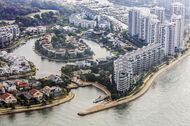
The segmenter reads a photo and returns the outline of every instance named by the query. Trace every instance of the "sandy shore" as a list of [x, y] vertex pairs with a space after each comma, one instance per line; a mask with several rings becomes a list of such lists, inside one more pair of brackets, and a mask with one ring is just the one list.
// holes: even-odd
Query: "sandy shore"
[[164, 65], [160, 67], [159, 71], [155, 73], [154, 74], [147, 77], [144, 81], [144, 83], [142, 87], [141, 87], [139, 92], [133, 95], [128, 96], [114, 101], [110, 101], [101, 103], [90, 108], [85, 110], [85, 111], [77, 113], [79, 114], [77, 115], [83, 116], [94, 113], [105, 110], [110, 108], [115, 107], [119, 105], [128, 103], [138, 98], [148, 91], [148, 90], [151, 86], [157, 77], [161, 75], [161, 74], [165, 72], [169, 69], [170, 69], [178, 63], [184, 59], [188, 56], [190, 55], [190, 51], [187, 51], [186, 53], [177, 59], [173, 61], [168, 65]]
[[69, 84], [67, 87], [69, 89], [76, 89], [80, 87], [85, 87], [92, 86], [102, 91], [102, 93], [103, 91], [105, 95], [110, 96], [111, 96], [111, 94], [109, 90], [103, 85], [99, 83], [93, 82], [87, 82], [80, 80], [81, 85], [79, 85], [79, 86], [74, 83]]
[[18, 113], [31, 111], [40, 110], [53, 107], [54, 106], [56, 106], [64, 103], [69, 101], [73, 99], [75, 95], [73, 94], [75, 93], [70, 92], [66, 97], [61, 99], [53, 100], [51, 104], [43, 105], [44, 106], [38, 105], [34, 105], [30, 106], [30, 108], [25, 107], [21, 106], [16, 106], [16, 108], [12, 110], [11, 108], [5, 109], [0, 109], [0, 115], [5, 115], [14, 113]]
[[107, 96], [111, 96], [111, 93], [110, 92], [104, 85], [96, 83], [92, 83], [92, 87], [93, 86], [105, 93]]

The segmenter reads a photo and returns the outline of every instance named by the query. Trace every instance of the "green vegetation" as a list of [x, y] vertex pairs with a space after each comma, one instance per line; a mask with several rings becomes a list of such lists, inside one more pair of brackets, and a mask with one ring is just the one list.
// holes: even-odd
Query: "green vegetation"
[[[127, 96], [136, 94], [141, 88], [144, 83], [144, 79], [153, 73], [154, 73], [158, 71], [158, 67], [154, 67], [149, 71], [144, 74], [142, 74], [138, 77], [138, 81], [134, 82], [134, 86], [129, 89], [128, 91], [124, 92], [117, 92], [115, 85], [116, 85], [113, 78], [113, 62], [108, 62], [107, 64], [94, 66], [90, 67], [86, 67], [80, 68], [76, 66], [71, 65], [67, 65], [64, 67], [62, 67], [62, 74], [63, 76], [67, 75], [70, 77], [71, 77], [75, 74], [73, 73], [77, 73], [78, 76], [79, 74], [80, 79], [84, 81], [97, 82], [107, 87], [107, 88], [111, 93], [111, 98], [114, 100]], [[82, 72], [84, 71], [89, 71], [87, 72]]]
[[63, 26], [64, 25], [68, 24], [68, 18], [75, 10], [75, 8], [64, 6], [53, 1], [49, 1], [33, 0], [0, 0], [0, 20], [5, 21], [10, 20], [14, 22], [14, 21], [23, 27], [35, 26], [44, 25], [56, 24], [56, 23]]
[[62, 33], [58, 34], [57, 34], [52, 37], [52, 44], [53, 48], [64, 48], [62, 47], [67, 46], [65, 42], [66, 39], [64, 34]]
[[[89, 47], [81, 40], [81, 41], [79, 40], [81, 36], [77, 36], [75, 33], [71, 32], [69, 32], [69, 33], [61, 29], [49, 29], [48, 32], [49, 33], [53, 34], [51, 42], [49, 44], [49, 48], [48, 46], [45, 50], [42, 45], [41, 43], [40, 45], [40, 40], [37, 40], [35, 44], [35, 49], [40, 53], [46, 57], [48, 57], [48, 58], [62, 61], [71, 60], [76, 60], [87, 59], [92, 57], [93, 53]], [[60, 53], [55, 53], [57, 50]], [[53, 51], [51, 51], [52, 49]], [[55, 52], [53, 52], [54, 50]], [[69, 39], [66, 39], [67, 38]], [[72, 39], [74, 40], [71, 40]]]
[[33, 62], [30, 62], [29, 60], [30, 68], [31, 66], [31, 71], [36, 73], [37, 69]]
[[32, 13], [28, 15], [25, 16], [28, 17], [34, 18], [34, 16], [39, 15], [41, 18], [41, 14], [50, 12], [57, 13], [59, 12], [56, 10], [40, 10], [40, 12]]
[[41, 83], [41, 87], [50, 86], [50, 87], [55, 86], [60, 86], [61, 88], [65, 88], [67, 85], [68, 84], [64, 82], [60, 83], [55, 83], [54, 81], [50, 80], [49, 79], [45, 77], [46, 78], [41, 78], [37, 80]]
[[112, 80], [113, 80], [112, 76], [113, 72], [113, 62], [108, 62], [107, 64], [94, 66], [90, 67], [79, 68], [78, 66], [71, 65], [67, 65], [63, 67], [62, 68], [62, 74], [63, 76], [68, 75], [70, 77], [72, 77], [73, 76], [75, 72], [82, 70], [87, 71], [91, 71], [87, 73], [79, 72], [80, 74], [79, 73], [80, 79], [81, 79], [85, 81], [97, 82], [107, 87], [110, 91], [111, 93], [115, 93], [116, 91], [116, 89], [114, 85]]
[[131, 36], [126, 32], [128, 31], [124, 31], [122, 34], [122, 37], [127, 40], [129, 41], [139, 48], [143, 48], [142, 47], [147, 45], [144, 41], [144, 40], [139, 39], [138, 36]]
[[0, 20], [13, 20], [18, 16], [23, 16], [27, 15], [31, 13], [39, 12], [39, 9], [38, 8], [34, 8], [30, 6], [24, 4], [24, 3], [16, 1], [15, 2], [6, 0], [2, 1], [0, 1]]
[[80, 68], [78, 66], [74, 65], [67, 65], [63, 67], [62, 67], [61, 71], [63, 75], [64, 74], [70, 77], [73, 76], [73, 72], [76, 71], [80, 70]]
[[25, 16], [20, 16], [16, 17], [15, 22], [21, 26], [24, 27], [34, 26], [45, 25], [53, 24], [57, 22], [58, 18], [58, 14], [53, 12], [45, 12], [47, 13], [42, 13], [40, 17], [40, 15], [35, 15], [34, 18]]

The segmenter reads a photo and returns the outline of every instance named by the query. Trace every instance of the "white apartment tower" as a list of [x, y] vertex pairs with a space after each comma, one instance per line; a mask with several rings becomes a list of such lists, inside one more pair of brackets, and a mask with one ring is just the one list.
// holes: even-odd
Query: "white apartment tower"
[[177, 15], [181, 15], [184, 19], [185, 17], [185, 7], [182, 3], [178, 2], [174, 2], [172, 5], [171, 10], [171, 15], [175, 15], [173, 14]]
[[156, 6], [150, 9], [150, 11], [151, 13], [157, 15], [160, 22], [161, 23], [163, 23], [165, 20], [165, 8]]
[[163, 51], [160, 43], [153, 43], [141, 48], [140, 48], [134, 51], [130, 52], [127, 53], [116, 60], [114, 62], [114, 77], [118, 93], [119, 92], [123, 92], [128, 91], [132, 88], [134, 87], [135, 82], [139, 80], [140, 75], [152, 68], [154, 66], [158, 65], [161, 61], [163, 57]]
[[137, 35], [139, 39], [144, 40], [144, 42], [148, 44], [153, 43], [158, 43], [159, 41], [159, 29], [160, 21], [158, 20], [158, 16], [154, 14], [150, 14], [149, 12], [144, 12], [142, 9], [142, 13], [139, 9], [135, 8], [132, 8], [134, 9], [129, 10], [128, 21], [128, 33], [132, 36]]
[[149, 18], [148, 30], [147, 34], [147, 38], [146, 42], [149, 44], [152, 43], [158, 43], [159, 41], [159, 36], [160, 32], [159, 34], [160, 30], [160, 21], [158, 20], [156, 15], [152, 15], [152, 13]]
[[140, 39], [145, 40], [146, 43], [147, 39], [147, 34], [148, 36], [147, 32], [148, 34], [149, 22], [149, 17], [145, 15], [142, 15], [141, 13], [139, 20], [139, 25], [138, 34]]
[[172, 5], [171, 11], [172, 15], [171, 18], [171, 22], [173, 22], [177, 25], [174, 26], [176, 26], [175, 37], [175, 48], [178, 50], [176, 51], [180, 51], [184, 49], [184, 40], [183, 42], [184, 33], [185, 17], [185, 7], [182, 3], [178, 2], [174, 2]]
[[133, 36], [138, 34], [139, 22], [140, 11], [138, 9], [134, 8], [130, 10], [129, 9], [128, 22], [128, 30], [130, 35]]
[[166, 22], [162, 24], [160, 30], [160, 42], [162, 46], [163, 50], [164, 48], [165, 56], [171, 56], [175, 55], [175, 46], [174, 44], [175, 40], [174, 42], [175, 38], [175, 29], [176, 27], [174, 22], [170, 23], [172, 22]]
[[190, 0], [185, 0], [185, 5], [186, 7], [185, 6], [186, 17], [190, 19]]
[[172, 15], [171, 19], [172, 20], [170, 21], [175, 23], [175, 35], [174, 44], [176, 49], [179, 50], [183, 50], [184, 46], [183, 35], [184, 37], [184, 20], [182, 16], [180, 15]]

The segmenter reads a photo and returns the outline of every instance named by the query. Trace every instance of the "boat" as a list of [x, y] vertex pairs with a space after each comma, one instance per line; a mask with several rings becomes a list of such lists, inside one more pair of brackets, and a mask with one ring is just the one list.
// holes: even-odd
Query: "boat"
[[100, 95], [98, 98], [93, 101], [93, 103], [97, 103], [101, 101], [102, 101], [102, 97]]

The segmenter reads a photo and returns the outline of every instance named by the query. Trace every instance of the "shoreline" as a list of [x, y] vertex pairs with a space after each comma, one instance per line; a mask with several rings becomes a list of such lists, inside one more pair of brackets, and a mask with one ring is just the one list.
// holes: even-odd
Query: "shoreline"
[[111, 97], [111, 93], [104, 85], [97, 83], [92, 83], [92, 86], [100, 90], [105, 93], [105, 95], [109, 96], [110, 97]]
[[75, 94], [71, 92], [67, 95], [67, 96], [61, 99], [53, 100], [52, 103], [51, 103], [47, 105], [42, 106], [38, 105], [33, 105], [36, 107], [27, 108], [23, 108], [27, 106], [21, 106], [21, 108], [11, 109], [10, 108], [4, 109], [0, 109], [0, 115], [5, 115], [17, 113], [28, 112], [32, 111], [41, 110], [49, 108], [56, 106], [57, 106], [66, 102], [68, 102], [72, 100], [75, 96]]
[[0, 77], [0, 80], [4, 80], [15, 79], [28, 77], [33, 76], [37, 73], [35, 72], [28, 72], [30, 73], [25, 73], [16, 75], [12, 75], [5, 77]]
[[83, 61], [89, 59], [93, 59], [93, 56], [90, 56], [82, 58], [68, 59], [67, 60], [55, 59], [50, 58], [40, 53], [38, 50], [34, 49], [34, 52], [40, 56], [42, 56], [40, 57], [51, 61], [60, 62], [70, 62]]
[[20, 38], [17, 40], [15, 40], [14, 44], [5, 48], [0, 49], [0, 51], [7, 51], [12, 50], [16, 48], [24, 43], [24, 41], [27, 41], [27, 38]]
[[[97, 82], [93, 82], [80, 80], [81, 84], [78, 83], [77, 85], [76, 82], [72, 82], [66, 87], [69, 89], [76, 89], [82, 87], [82, 88], [85, 87], [91, 86], [102, 91], [104, 94], [110, 97], [111, 97], [111, 93], [107, 88], [107, 87]], [[65, 73], [64, 75], [68, 77]]]
[[157, 72], [148, 76], [144, 81], [144, 84], [140, 87], [140, 91], [133, 95], [127, 96], [114, 101], [110, 101], [101, 103], [97, 105], [91, 107], [87, 109], [82, 112], [79, 112], [78, 114], [79, 116], [83, 116], [91, 114], [105, 110], [115, 107], [119, 105], [128, 103], [135, 100], [145, 94], [148, 90], [153, 84], [153, 83], [157, 78], [158, 77], [168, 70], [169, 69], [170, 69], [178, 63], [180, 62], [190, 55], [190, 51], [187, 51], [186, 53], [175, 60], [168, 65], [164, 64], [166, 65], [161, 66]]

